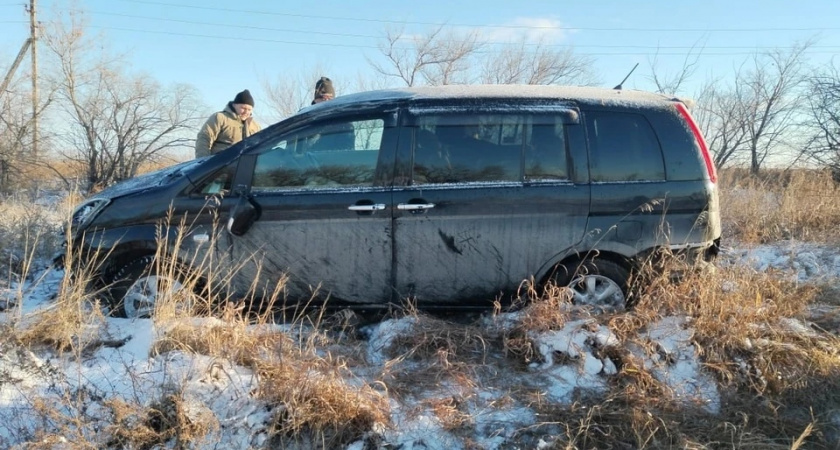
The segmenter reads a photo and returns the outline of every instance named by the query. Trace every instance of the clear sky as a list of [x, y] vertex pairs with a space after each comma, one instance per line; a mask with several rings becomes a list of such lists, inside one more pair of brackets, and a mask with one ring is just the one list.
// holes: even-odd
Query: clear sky
[[[703, 47], [695, 79], [728, 74], [753, 51], [790, 46], [797, 41], [817, 39], [807, 56], [814, 62], [824, 62], [840, 52], [840, 0], [571, 1], [551, 0], [510, 0], [338, 1], [256, 0], [239, 2], [216, 0], [38, 0], [38, 16], [45, 21], [73, 5], [88, 12], [91, 31], [102, 33], [110, 50], [127, 54], [132, 69], [147, 72], [163, 83], [186, 82], [197, 87], [208, 107], [218, 110], [241, 89], [250, 88], [256, 100], [258, 116], [261, 96], [260, 81], [282, 74], [298, 75], [306, 68], [322, 67], [335, 81], [339, 94], [351, 90], [348, 80], [373, 73], [367, 58], [382, 58], [377, 48], [387, 27], [403, 27], [406, 33], [425, 34], [441, 24], [461, 30], [477, 28], [492, 42], [506, 43], [525, 33], [533, 43], [542, 35], [550, 45], [572, 46], [576, 53], [593, 56], [596, 71], [604, 86], [612, 87], [622, 79], [637, 61], [640, 65], [624, 87], [651, 89], [649, 63], [658, 51], [660, 74], [678, 70], [691, 48]], [[5, 71], [28, 34], [28, 17], [23, 7], [29, 0], [0, 0], [0, 67]]]

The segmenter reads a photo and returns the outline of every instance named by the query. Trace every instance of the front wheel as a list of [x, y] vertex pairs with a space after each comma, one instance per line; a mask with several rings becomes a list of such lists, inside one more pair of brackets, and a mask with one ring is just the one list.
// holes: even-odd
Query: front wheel
[[601, 259], [589, 259], [577, 264], [563, 265], [559, 266], [553, 277], [554, 283], [558, 286], [566, 286], [571, 289], [573, 303], [577, 305], [589, 306], [603, 312], [608, 311], [623, 311], [628, 305], [628, 285], [629, 273], [626, 268], [612, 261]]
[[113, 274], [110, 280], [110, 286], [108, 290], [111, 302], [112, 313], [117, 316], [129, 318], [147, 318], [153, 315], [157, 306], [163, 301], [181, 296], [185, 293], [183, 272], [177, 268], [164, 264], [159, 264], [152, 255], [131, 261], [117, 269]]

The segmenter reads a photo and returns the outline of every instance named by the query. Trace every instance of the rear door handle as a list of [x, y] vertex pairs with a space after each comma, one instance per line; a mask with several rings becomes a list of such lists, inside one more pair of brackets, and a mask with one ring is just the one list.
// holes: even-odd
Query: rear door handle
[[435, 203], [415, 204], [411, 204], [401, 203], [397, 205], [397, 210], [412, 211], [427, 210], [435, 207]]
[[348, 207], [349, 210], [354, 211], [365, 211], [369, 212], [376, 211], [381, 211], [385, 209], [386, 205], [384, 204], [372, 204], [368, 205], [352, 205]]

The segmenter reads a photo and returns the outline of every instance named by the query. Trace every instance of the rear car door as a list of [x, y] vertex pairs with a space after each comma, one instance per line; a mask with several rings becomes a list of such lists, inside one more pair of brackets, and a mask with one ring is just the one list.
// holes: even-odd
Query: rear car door
[[635, 111], [618, 111], [610, 109], [594, 109], [584, 111], [589, 147], [590, 173], [592, 184], [592, 204], [589, 224], [591, 240], [588, 247], [617, 252], [629, 257], [654, 246], [659, 242], [667, 242], [670, 234], [667, 218], [670, 214], [678, 213], [686, 195], [693, 194], [666, 182], [666, 171], [659, 139], [645, 115]]
[[544, 108], [512, 107], [508, 104], [496, 110], [485, 106], [480, 113], [456, 108], [414, 108], [406, 119], [398, 157], [397, 171], [406, 170], [407, 186], [395, 187], [394, 193], [396, 290], [401, 299], [411, 298], [425, 306], [492, 301], [501, 293], [515, 291], [522, 281], [539, 274], [546, 262], [580, 242], [585, 229], [589, 205], [589, 184], [576, 182], [575, 171], [584, 171], [586, 162], [575, 160], [568, 150], [570, 135], [580, 136], [577, 113], [573, 108], [562, 106]]
[[259, 218], [243, 236], [230, 236], [232, 263], [241, 267], [237, 282], [241, 291], [254, 280], [261, 280], [258, 289], [271, 291], [281, 286], [287, 295], [300, 300], [314, 295], [359, 303], [388, 302], [391, 294], [391, 192], [390, 183], [396, 140], [395, 113], [360, 112], [351, 116], [317, 120], [265, 141], [248, 156], [257, 153], [250, 189], [253, 200], [261, 211]]

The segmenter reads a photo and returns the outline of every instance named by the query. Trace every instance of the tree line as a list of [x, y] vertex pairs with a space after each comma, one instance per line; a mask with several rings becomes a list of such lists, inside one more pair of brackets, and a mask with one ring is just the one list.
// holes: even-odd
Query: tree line
[[[46, 55], [40, 86], [42, 96], [36, 112], [41, 126], [41, 153], [36, 159], [31, 153], [33, 117], [29, 105], [28, 74], [23, 73], [13, 78], [6, 92], [0, 93], [0, 192], [7, 193], [21, 187], [27, 168], [38, 167], [50, 171], [68, 186], [81, 179], [81, 189], [90, 191], [137, 175], [144, 166], [174, 164], [172, 149], [190, 147], [206, 111], [195, 88], [187, 84], [164, 86], [150, 75], [130, 72], [124, 57], [104, 51], [86, 28], [83, 14], [73, 13], [41, 27], [41, 45]], [[677, 73], [662, 73], [655, 57], [647, 60], [650, 75], [642, 83], [655, 92], [693, 99], [692, 113], [700, 124], [718, 167], [748, 167], [753, 175], [772, 164], [807, 164], [840, 172], [840, 73], [834, 61], [820, 66], [809, 65], [805, 56], [814, 43], [808, 40], [783, 49], [755, 52], [725, 76], [703, 80], [695, 92], [684, 92], [696, 74], [703, 47], [694, 47]], [[423, 34], [410, 36], [400, 29], [385, 29], [376, 55], [367, 57], [369, 72], [343, 82], [343, 93], [398, 86], [461, 84], [539, 84], [600, 85], [591, 57], [575, 53], [571, 48], [529, 41], [524, 36], [515, 44], [490, 52], [490, 42], [477, 31], [457, 32], [438, 27]], [[267, 115], [280, 120], [293, 114], [311, 101], [312, 81], [325, 71], [316, 66], [295, 76], [286, 74], [262, 80]]]

